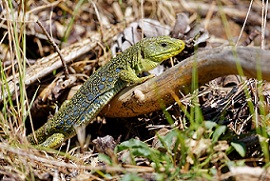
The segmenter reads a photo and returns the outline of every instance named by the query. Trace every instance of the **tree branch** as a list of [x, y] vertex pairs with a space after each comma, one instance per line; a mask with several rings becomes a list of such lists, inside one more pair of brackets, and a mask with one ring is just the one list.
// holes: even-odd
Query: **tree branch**
[[218, 77], [233, 74], [239, 74], [236, 65], [237, 61], [241, 66], [245, 76], [250, 77], [257, 78], [257, 73], [261, 71], [262, 78], [265, 80], [270, 81], [270, 51], [266, 51], [259, 48], [251, 47], [238, 47], [234, 49], [233, 47], [220, 47], [200, 52], [194, 55], [181, 62], [175, 66], [166, 71], [162, 74], [154, 78], [149, 80], [142, 84], [134, 87], [129, 87], [120, 92], [102, 111], [101, 114], [107, 117], [132, 117], [162, 109], [161, 108], [160, 103], [167, 105], [171, 104], [175, 101], [172, 96], [173, 93], [181, 97], [180, 92], [189, 93], [191, 89], [192, 77], [192, 67], [197, 64], [198, 82], [200, 86]]

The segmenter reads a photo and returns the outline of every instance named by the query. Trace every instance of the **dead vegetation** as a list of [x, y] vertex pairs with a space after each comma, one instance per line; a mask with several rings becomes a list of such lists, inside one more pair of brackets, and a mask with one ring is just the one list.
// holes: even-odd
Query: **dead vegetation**
[[[5, 180], [161, 180], [228, 180], [232, 179], [269, 180], [268, 167], [270, 157], [268, 143], [269, 133], [269, 112], [270, 100], [269, 83], [263, 80], [269, 80], [269, 24], [268, 1], [242, 1], [238, 0], [171, 1], [70, 1], [61, 0], [57, 1], [29, 1], [25, 2], [5, 1], [0, 2], [1, 21], [0, 26], [0, 58], [1, 62], [0, 119], [0, 179]], [[25, 136], [45, 123], [63, 101], [71, 97], [81, 84], [97, 69], [111, 59], [111, 57], [137, 42], [143, 37], [155, 36], [169, 34], [174, 37], [184, 39], [190, 47], [175, 59], [166, 62], [154, 72], [161, 75], [137, 87], [129, 88], [114, 99], [92, 125], [78, 131], [78, 136], [70, 140], [59, 150], [40, 149], [29, 145]], [[215, 64], [206, 65], [216, 71], [201, 71], [200, 65], [193, 69], [193, 64], [185, 70], [186, 62], [182, 60], [188, 57], [193, 58], [205, 51], [209, 58], [215, 56], [215, 50], [226, 50], [226, 46], [243, 45], [245, 51], [239, 54], [245, 61], [253, 57], [253, 65], [248, 61], [235, 69], [232, 63], [219, 65], [219, 69], [215, 69]], [[149, 85], [164, 79], [165, 81], [179, 72], [173, 72], [170, 67], [182, 68], [187, 82], [180, 84], [175, 81], [177, 86], [166, 86], [171, 97], [166, 97], [168, 93], [159, 94], [165, 102], [160, 102], [160, 97], [155, 96], [158, 108], [146, 110], [152, 105], [142, 101], [139, 105], [138, 100], [151, 99], [144, 91], [148, 91]], [[262, 55], [261, 68], [258, 68], [256, 53], [252, 51], [259, 47]], [[60, 53], [67, 65], [66, 74], [61, 62]], [[230, 73], [236, 73], [241, 76], [233, 75], [209, 80]], [[240, 75], [247, 75], [258, 79], [249, 79]], [[128, 110], [136, 110], [136, 114], [128, 113]], [[129, 102], [120, 99], [127, 96]], [[114, 113], [110, 107], [118, 108]], [[52, 42], [61, 50], [56, 50]], [[225, 53], [226, 60], [231, 60]], [[49, 34], [50, 42], [45, 32]], [[117, 103], [124, 104], [122, 108]], [[132, 103], [130, 97], [135, 98]], [[123, 118], [137, 115], [137, 117]], [[43, 25], [38, 25], [37, 20]]]

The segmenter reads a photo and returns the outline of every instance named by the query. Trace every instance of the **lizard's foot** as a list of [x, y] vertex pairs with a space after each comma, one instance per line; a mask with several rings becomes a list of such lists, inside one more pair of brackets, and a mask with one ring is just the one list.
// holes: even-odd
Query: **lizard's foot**
[[61, 146], [64, 141], [64, 135], [61, 133], [55, 133], [49, 137], [42, 143], [38, 145], [38, 146], [50, 148], [56, 148], [60, 146]]
[[155, 75], [151, 74], [147, 76], [143, 77], [138, 77], [135, 73], [134, 71], [130, 70], [122, 70], [119, 75], [121, 77], [119, 78], [127, 82], [129, 86], [130, 85], [135, 85], [140, 84], [151, 78], [155, 77]]

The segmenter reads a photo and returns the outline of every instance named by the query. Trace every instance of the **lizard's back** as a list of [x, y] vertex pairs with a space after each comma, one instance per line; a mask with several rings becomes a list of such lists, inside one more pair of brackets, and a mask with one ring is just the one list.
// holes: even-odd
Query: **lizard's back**
[[[127, 83], [119, 79], [119, 72], [123, 69], [125, 69], [125, 65], [122, 60], [123, 56], [117, 56], [104, 66], [99, 69], [88, 78], [88, 79], [75, 94], [72, 99], [62, 105], [58, 112], [40, 129], [36, 131], [37, 137], [38, 142], [43, 142], [47, 138], [39, 135], [51, 135], [55, 133], [60, 133], [64, 134], [66, 138], [73, 137], [76, 133], [74, 128], [83, 124], [88, 124], [96, 117], [99, 112], [120, 90], [125, 87]], [[27, 137], [31, 143], [33, 138]]]
[[[99, 69], [88, 78], [88, 79], [76, 93], [71, 100], [64, 104], [52, 119], [51, 119], [35, 132], [38, 143], [45, 143], [41, 146], [52, 147], [57, 147], [65, 140], [74, 136], [76, 127], [82, 125], [88, 125], [104, 106], [122, 89], [128, 84], [136, 84], [141, 83], [152, 77], [151, 75], [144, 77], [137, 77], [137, 74], [146, 71], [151, 70], [165, 60], [180, 53], [184, 49], [185, 45], [183, 41], [165, 36], [144, 39], [115, 57], [107, 64]], [[34, 134], [30, 134], [27, 138], [33, 144], [35, 144]]]

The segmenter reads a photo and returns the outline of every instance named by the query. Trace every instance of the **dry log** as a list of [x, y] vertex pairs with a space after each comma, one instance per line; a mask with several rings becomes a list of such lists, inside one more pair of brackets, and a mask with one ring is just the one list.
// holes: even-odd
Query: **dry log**
[[233, 74], [241, 74], [237, 68], [237, 64], [240, 64], [245, 76], [250, 77], [257, 78], [257, 75], [261, 75], [264, 80], [270, 81], [270, 51], [263, 50], [255, 47], [239, 47], [235, 48], [231, 47], [220, 47], [200, 52], [192, 56], [166, 71], [162, 74], [154, 78], [149, 80], [142, 84], [134, 87], [129, 87], [120, 92], [102, 111], [101, 113], [107, 117], [132, 117], [162, 109], [160, 103], [163, 102], [163, 104], [168, 105], [176, 101], [172, 98], [172, 93], [181, 97], [180, 92], [187, 93], [191, 91], [192, 77], [192, 72], [193, 66], [197, 66], [198, 80], [198, 84], [202, 85], [209, 81], [221, 76]]

